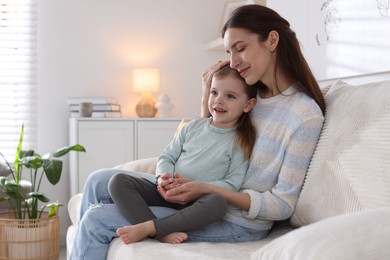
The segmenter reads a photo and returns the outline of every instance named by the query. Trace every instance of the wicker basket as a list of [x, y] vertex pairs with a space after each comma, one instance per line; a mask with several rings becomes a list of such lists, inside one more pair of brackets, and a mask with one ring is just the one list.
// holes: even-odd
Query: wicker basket
[[6, 259], [13, 260], [19, 259], [22, 260], [58, 260], [60, 249], [60, 225], [58, 216], [48, 218], [46, 212], [41, 219], [25, 220], [14, 219], [14, 214], [10, 211], [2, 211], [0, 214], [0, 260]]

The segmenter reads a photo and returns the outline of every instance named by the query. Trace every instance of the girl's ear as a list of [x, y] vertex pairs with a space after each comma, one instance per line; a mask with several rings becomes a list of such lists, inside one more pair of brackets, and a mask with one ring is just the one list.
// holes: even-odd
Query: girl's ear
[[278, 32], [273, 30], [269, 33], [268, 38], [269, 48], [272, 54], [276, 49], [279, 41], [279, 36]]
[[251, 111], [256, 105], [257, 101], [255, 98], [251, 98], [251, 99], [247, 101], [247, 103], [244, 108], [243, 112], [247, 113]]

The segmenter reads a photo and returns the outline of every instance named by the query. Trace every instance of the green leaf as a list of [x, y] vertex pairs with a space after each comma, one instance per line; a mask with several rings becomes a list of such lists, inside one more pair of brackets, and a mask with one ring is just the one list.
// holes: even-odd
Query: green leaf
[[57, 200], [56, 202], [53, 202], [46, 205], [47, 208], [54, 208], [52, 207], [57, 208], [64, 205]]
[[20, 156], [20, 158], [22, 158], [30, 156], [34, 156], [35, 153], [34, 150], [22, 150]]
[[57, 208], [51, 208], [48, 213], [48, 217], [52, 217], [56, 215], [57, 213]]
[[53, 185], [57, 184], [59, 182], [61, 175], [63, 162], [60, 160], [48, 159], [44, 159], [43, 162], [43, 168], [47, 178], [49, 182]]
[[4, 185], [5, 183], [8, 179], [7, 177], [1, 176], [0, 177], [0, 181], [1, 185]]
[[20, 180], [20, 169], [19, 160], [21, 156], [22, 147], [24, 131], [24, 124], [22, 124], [19, 141], [17, 148], [16, 154], [15, 157], [14, 165], [15, 169], [15, 182], [17, 182], [17, 184]]
[[61, 157], [65, 155], [71, 151], [82, 152], [86, 152], [86, 151], [84, 147], [78, 144], [76, 144], [76, 145], [64, 147], [59, 149], [53, 153], [53, 156], [59, 158], [57, 157]]
[[17, 183], [13, 180], [9, 180], [7, 179], [4, 184], [5, 187], [13, 187], [18, 188], [22, 187], [20, 183]]
[[46, 205], [47, 208], [51, 208], [50, 209], [48, 213], [48, 217], [51, 217], [56, 215], [57, 213], [57, 209], [61, 206], [63, 206], [63, 204], [62, 204], [57, 201], [58, 202], [51, 203]]
[[46, 203], [50, 201], [50, 199], [46, 197], [43, 193], [37, 192], [32, 192], [28, 193], [29, 194], [27, 195], [32, 197], [27, 200], [30, 200], [34, 198], [38, 199], [39, 201], [44, 202]]
[[15, 181], [11, 180], [6, 180], [4, 183], [3, 188], [4, 192], [11, 198], [16, 199], [22, 199], [21, 190], [21, 186], [19, 183], [15, 183]]
[[36, 156], [28, 156], [20, 159], [21, 165], [22, 165], [28, 168], [39, 169], [41, 166], [42, 168], [42, 158], [38, 155], [34, 155]]

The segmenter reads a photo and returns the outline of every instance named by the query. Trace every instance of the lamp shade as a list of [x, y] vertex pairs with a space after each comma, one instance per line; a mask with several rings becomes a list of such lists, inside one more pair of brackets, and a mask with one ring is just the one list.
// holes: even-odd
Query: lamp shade
[[142, 92], [158, 92], [160, 87], [160, 74], [159, 69], [155, 68], [140, 68], [136, 69], [133, 69], [133, 91], [141, 93]]

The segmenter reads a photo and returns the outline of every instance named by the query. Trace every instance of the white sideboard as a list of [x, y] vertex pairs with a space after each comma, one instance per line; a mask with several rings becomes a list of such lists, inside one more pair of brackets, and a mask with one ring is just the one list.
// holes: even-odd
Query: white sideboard
[[86, 148], [86, 153], [70, 153], [69, 157], [70, 183], [70, 189], [71, 195], [82, 192], [85, 181], [89, 174], [97, 169], [113, 167], [124, 162], [151, 157], [157, 157], [165, 147], [170, 143], [181, 120], [170, 118], [164, 119], [152, 118], [69, 118], [69, 144], [72, 145], [77, 143], [82, 145]]

